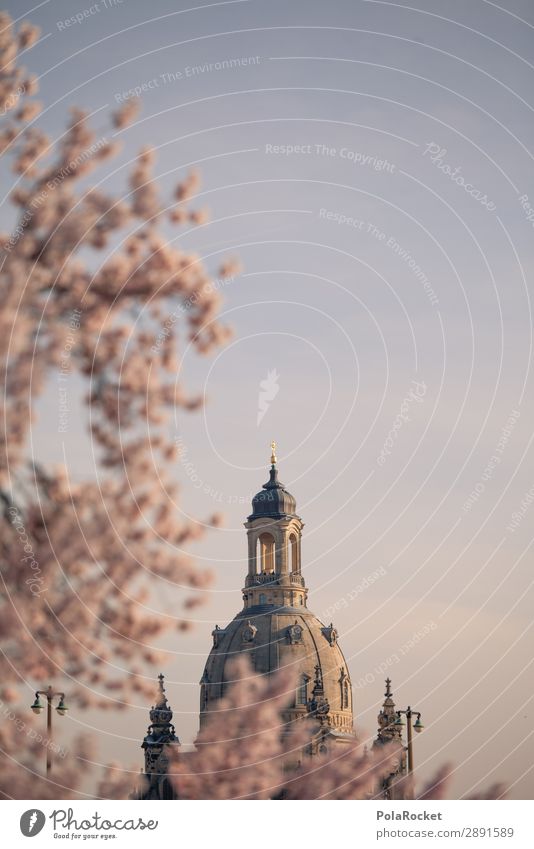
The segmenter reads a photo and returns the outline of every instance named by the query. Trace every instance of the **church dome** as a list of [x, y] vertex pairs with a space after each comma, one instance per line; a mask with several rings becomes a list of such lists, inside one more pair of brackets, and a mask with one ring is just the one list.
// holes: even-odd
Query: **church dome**
[[201, 726], [210, 711], [224, 695], [233, 677], [231, 662], [239, 654], [247, 655], [255, 672], [267, 675], [287, 666], [295, 672], [295, 694], [285, 712], [288, 723], [306, 716], [317, 719], [323, 732], [341, 741], [350, 739], [353, 732], [352, 696], [349, 671], [337, 639], [338, 635], [333, 625], [324, 625], [307, 607], [307, 588], [301, 569], [301, 541], [303, 524], [296, 512], [296, 501], [279, 480], [273, 443], [269, 481], [252, 500], [253, 511], [245, 523], [248, 541], [248, 572], [243, 590], [243, 608], [225, 628], [215, 627], [212, 633], [213, 643], [201, 681]]
[[202, 681], [201, 712], [222, 697], [232, 679], [232, 660], [241, 653], [247, 653], [255, 672], [267, 675], [278, 669], [289, 667], [294, 671], [296, 682], [295, 697], [287, 712], [288, 721], [303, 716], [310, 712], [310, 705], [320, 687], [323, 704], [327, 706], [328, 724], [332, 732], [343, 736], [352, 732], [353, 723], [351, 686], [347, 664], [337, 640], [337, 632], [332, 625], [326, 626], [306, 608], [273, 608], [255, 614], [245, 608], [224, 629], [216, 628], [213, 633], [214, 644], [207, 660]]
[[278, 472], [274, 463], [271, 467], [269, 481], [263, 485], [262, 490], [255, 495], [252, 500], [253, 513], [247, 518], [252, 519], [260, 517], [265, 517], [277, 519], [288, 516], [294, 516], [296, 513], [296, 500], [286, 489], [284, 485], [278, 479]]

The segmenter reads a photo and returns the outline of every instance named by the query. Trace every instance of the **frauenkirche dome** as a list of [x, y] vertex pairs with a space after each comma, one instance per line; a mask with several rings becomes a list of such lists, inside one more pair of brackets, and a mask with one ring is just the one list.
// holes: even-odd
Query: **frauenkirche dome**
[[301, 570], [301, 540], [303, 524], [296, 512], [296, 501], [279, 481], [273, 444], [269, 480], [252, 500], [253, 511], [245, 523], [248, 539], [248, 572], [243, 590], [243, 608], [225, 628], [216, 627], [212, 633], [213, 643], [201, 680], [200, 713], [201, 727], [209, 712], [225, 693], [232, 676], [228, 666], [238, 653], [247, 653], [256, 672], [266, 675], [285, 666], [292, 666], [297, 674], [297, 684], [293, 702], [287, 710], [286, 720], [290, 722], [311, 715], [318, 719], [319, 729], [316, 739], [317, 751], [330, 742], [348, 742], [353, 736], [353, 715], [352, 692], [348, 667], [338, 642], [338, 635], [333, 625], [321, 622], [307, 607], [307, 590]]

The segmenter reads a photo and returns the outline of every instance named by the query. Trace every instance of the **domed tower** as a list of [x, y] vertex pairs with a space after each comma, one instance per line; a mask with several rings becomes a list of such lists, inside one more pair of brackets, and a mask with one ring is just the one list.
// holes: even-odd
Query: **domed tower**
[[273, 442], [269, 480], [252, 500], [252, 512], [245, 523], [248, 540], [248, 569], [243, 590], [243, 608], [225, 628], [216, 627], [212, 633], [213, 643], [201, 680], [200, 721], [202, 727], [208, 713], [225, 693], [231, 675], [228, 671], [228, 663], [239, 653], [247, 653], [256, 672], [267, 675], [287, 665], [295, 669], [297, 678], [294, 700], [287, 710], [287, 722], [311, 715], [317, 719], [319, 726], [316, 749], [320, 749], [328, 742], [347, 742], [353, 739], [353, 718], [352, 691], [348, 667], [337, 640], [338, 636], [333, 624], [325, 625], [307, 609], [307, 590], [301, 568], [301, 542], [303, 522], [296, 512], [296, 500], [278, 479], [277, 461]]
[[167, 776], [170, 749], [180, 747], [180, 742], [175, 733], [175, 729], [172, 723], [173, 713], [167, 701], [164, 685], [164, 677], [162, 673], [158, 677], [158, 689], [155, 703], [150, 712], [150, 725], [141, 746], [145, 754], [144, 782], [139, 792], [134, 792], [132, 799], [175, 799], [175, 794]]
[[386, 683], [385, 699], [378, 717], [379, 726], [377, 736], [373, 743], [373, 748], [386, 745], [394, 741], [401, 746], [398, 763], [392, 769], [391, 773], [383, 778], [380, 786], [377, 790], [377, 795], [385, 799], [400, 799], [407, 798], [405, 794], [411, 788], [401, 781], [407, 773], [406, 751], [402, 743], [402, 728], [399, 724], [391, 687], [391, 680], [388, 676]]

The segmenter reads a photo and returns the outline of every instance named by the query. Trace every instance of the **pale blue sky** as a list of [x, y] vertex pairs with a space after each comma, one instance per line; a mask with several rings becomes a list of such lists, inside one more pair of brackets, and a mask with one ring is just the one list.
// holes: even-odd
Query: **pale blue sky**
[[[531, 314], [533, 231], [518, 198], [526, 194], [534, 205], [532, 157], [533, 9], [529, 2], [423, 2], [418, 10], [387, 2], [235, 2], [197, 5], [169, 2], [99, 2], [97, 12], [65, 29], [64, 20], [89, 6], [52, 0], [29, 15], [47, 37], [28, 55], [27, 65], [41, 76], [42, 126], [57, 136], [72, 103], [97, 111], [115, 105], [128, 89], [145, 85], [142, 117], [124, 133], [124, 164], [146, 142], [158, 146], [158, 172], [170, 183], [198, 162], [204, 179], [201, 201], [211, 209], [211, 222], [186, 234], [180, 244], [199, 253], [213, 270], [223, 255], [239, 254], [245, 272], [224, 288], [224, 309], [236, 339], [216, 356], [201, 360], [183, 351], [182, 372], [187, 385], [206, 392], [205, 412], [180, 418], [175, 429], [187, 446], [195, 482], [177, 462], [176, 477], [183, 482], [183, 510], [198, 517], [222, 508], [226, 527], [207, 536], [194, 552], [217, 570], [217, 584], [194, 635], [169, 640], [168, 689], [180, 737], [191, 742], [197, 728], [198, 684], [214, 623], [225, 624], [240, 609], [248, 499], [266, 479], [270, 439], [279, 442], [280, 476], [296, 497], [306, 526], [303, 554], [311, 608], [320, 616], [381, 565], [387, 574], [334, 615], [355, 684], [368, 674], [375, 682], [355, 689], [356, 723], [372, 733], [384, 686], [378, 666], [387, 664], [399, 705], [417, 704], [429, 728], [416, 742], [423, 777], [445, 759], [458, 763], [457, 793], [498, 778], [513, 783], [512, 796], [531, 797], [533, 786], [525, 740], [532, 726], [531, 619], [531, 513], [514, 534], [505, 529], [534, 480], [532, 438]], [[148, 720], [147, 706], [139, 705], [128, 717], [132, 740], [122, 739], [122, 722], [111, 720], [114, 736], [107, 746], [126, 762], [142, 761], [137, 746]], [[63, 447], [57, 431], [57, 398], [49, 392], [34, 436], [49, 459], [61, 459]], [[467, 514], [461, 507], [481, 478], [513, 409], [521, 414], [478, 503]], [[414, 380], [426, 384], [422, 403], [412, 401], [388, 460], [381, 467], [376, 460]], [[64, 443], [72, 475], [91, 474], [85, 434], [71, 428]], [[275, 369], [280, 390], [257, 426], [259, 385]], [[489, 210], [438, 166], [460, 167], [465, 180], [496, 206]], [[433, 303], [407, 260], [392, 248], [393, 239], [421, 268], [439, 302]], [[397, 662], [391, 659], [415, 632], [432, 622], [438, 626]], [[238, 58], [241, 66], [192, 74], [186, 69]], [[154, 585], [155, 604], [171, 610], [168, 589]], [[433, 162], [425, 151], [431, 143], [447, 152]], [[275, 146], [305, 146], [293, 155], [271, 152]], [[21, 0], [5, 5], [17, 17], [27, 10]], [[109, 187], [120, 192], [125, 172], [109, 178]], [[108, 715], [91, 719], [100, 730], [108, 729]], [[359, 220], [361, 227], [339, 222], [340, 215]], [[374, 158], [390, 164], [377, 171], [370, 163]], [[71, 386], [72, 403], [81, 387]]]

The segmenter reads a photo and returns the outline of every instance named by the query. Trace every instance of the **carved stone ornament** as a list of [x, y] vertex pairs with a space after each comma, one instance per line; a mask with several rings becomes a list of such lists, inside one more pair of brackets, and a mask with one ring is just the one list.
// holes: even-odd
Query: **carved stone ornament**
[[257, 632], [257, 628], [248, 620], [246, 625], [242, 631], [242, 638], [244, 642], [253, 642], [255, 638]]
[[330, 625], [321, 629], [323, 634], [329, 643], [332, 647], [337, 641], [338, 633], [331, 622]]
[[215, 625], [215, 628], [212, 632], [213, 644], [213, 648], [217, 648], [219, 644], [223, 631], [218, 625]]
[[302, 642], [303, 629], [296, 620], [295, 623], [287, 628], [287, 636], [290, 644], [297, 644]]

